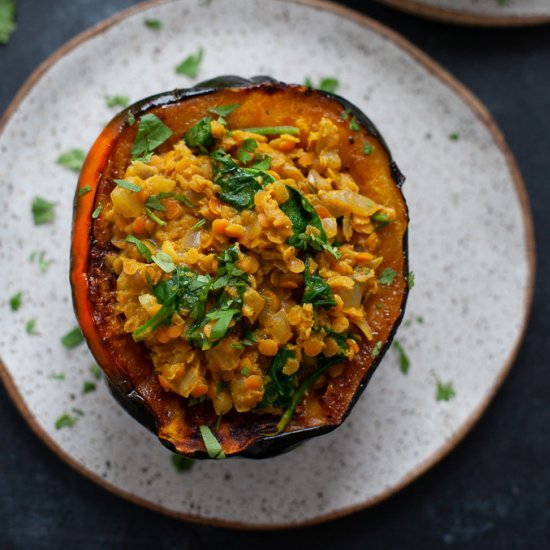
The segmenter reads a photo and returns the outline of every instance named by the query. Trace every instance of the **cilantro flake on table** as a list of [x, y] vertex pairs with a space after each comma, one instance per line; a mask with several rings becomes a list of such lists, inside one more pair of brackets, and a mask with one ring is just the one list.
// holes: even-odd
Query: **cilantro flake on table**
[[144, 19], [143, 24], [148, 28], [154, 30], [160, 30], [162, 27], [162, 23], [160, 20], [156, 19]]
[[63, 346], [70, 349], [76, 347], [84, 342], [84, 337], [79, 327], [75, 327], [74, 329], [70, 331], [61, 338], [61, 342]]
[[438, 379], [436, 383], [436, 401], [448, 401], [455, 397], [456, 393], [452, 381], [447, 382], [449, 383], [444, 383]]
[[40, 197], [34, 197], [31, 207], [33, 219], [35, 225], [41, 225], [50, 223], [55, 220], [55, 207], [54, 203], [48, 201]]
[[403, 345], [397, 339], [393, 341], [393, 348], [397, 351], [398, 355], [400, 369], [403, 374], [408, 374], [410, 367], [410, 360], [404, 349]]
[[27, 321], [25, 327], [27, 334], [32, 335], [37, 335], [38, 333], [36, 329], [36, 320], [34, 319], [30, 319], [32, 320]]
[[70, 415], [69, 413], [65, 412], [55, 421], [55, 428], [59, 430], [66, 427], [73, 427], [77, 423], [78, 419], [74, 416]]
[[13, 311], [17, 311], [20, 309], [22, 302], [22, 291], [19, 291], [11, 297], [9, 301], [11, 310]]
[[111, 108], [118, 107], [124, 108], [128, 106], [129, 102], [129, 97], [121, 95], [113, 95], [111, 96], [106, 96], [105, 100], [107, 107]]
[[319, 90], [331, 93], [335, 93], [338, 88], [340, 83], [338, 79], [334, 77], [325, 77], [320, 79], [319, 85], [316, 86], [310, 78], [306, 78], [304, 84], [311, 88], [315, 88]]
[[188, 471], [192, 468], [194, 464], [194, 460], [190, 458], [175, 454], [173, 454], [171, 458], [172, 464], [178, 473], [182, 473], [183, 472]]
[[95, 383], [91, 381], [84, 381], [82, 390], [82, 394], [86, 394], [95, 391], [97, 387]]
[[0, 44], [7, 44], [12, 34], [16, 30], [15, 15], [15, 0], [0, 0]]
[[57, 160], [57, 164], [69, 170], [76, 172], [80, 172], [86, 155], [82, 149], [74, 148], [63, 153], [59, 156]]
[[187, 76], [191, 78], [196, 78], [199, 72], [201, 63], [203, 58], [204, 51], [201, 47], [195, 54], [191, 54], [175, 67], [175, 73]]

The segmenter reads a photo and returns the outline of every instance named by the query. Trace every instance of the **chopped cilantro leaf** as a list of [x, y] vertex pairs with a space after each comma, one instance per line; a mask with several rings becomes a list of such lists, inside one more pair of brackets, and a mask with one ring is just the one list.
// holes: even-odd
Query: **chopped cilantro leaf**
[[7, 44], [12, 33], [16, 30], [15, 17], [15, 0], [0, 0], [0, 44]]
[[63, 346], [70, 349], [76, 347], [82, 343], [83, 343], [84, 339], [83, 335], [79, 327], [75, 327], [75, 328], [66, 334], [61, 338], [61, 342]]
[[189, 470], [193, 467], [194, 463], [193, 459], [179, 455], [173, 454], [171, 458], [172, 463], [177, 472], [181, 473]]
[[205, 425], [200, 425], [199, 428], [208, 456], [213, 459], [225, 459], [225, 454], [222, 447], [210, 428]]
[[170, 128], [163, 123], [158, 117], [151, 113], [142, 116], [139, 120], [138, 129], [131, 151], [132, 161], [139, 160], [149, 160], [156, 148], [158, 147], [171, 137], [173, 133]]
[[253, 152], [257, 149], [258, 145], [255, 139], [251, 138], [248, 138], [243, 141], [241, 146], [237, 154], [237, 158], [242, 164], [246, 164], [252, 160], [253, 156]]
[[240, 372], [242, 376], [248, 377], [249, 375], [250, 377], [251, 372], [250, 368], [246, 367], [243, 367]]
[[380, 353], [382, 346], [382, 341], [378, 341], [373, 348], [371, 352], [371, 357], [374, 358], [378, 357], [378, 356]]
[[191, 54], [175, 67], [175, 73], [180, 74], [187, 76], [191, 78], [196, 78], [199, 72], [204, 52], [201, 47], [195, 54]]
[[413, 288], [415, 284], [415, 275], [413, 271], [409, 272], [407, 280], [409, 290]]
[[86, 185], [79, 190], [78, 195], [80, 197], [84, 196], [86, 194], [92, 190], [90, 185]]
[[438, 379], [436, 389], [436, 401], [448, 401], [457, 395], [456, 394], [452, 380], [445, 384]]
[[38, 333], [36, 330], [36, 320], [34, 319], [30, 319], [32, 320], [27, 321], [25, 327], [27, 334], [32, 335], [37, 335]]
[[351, 109], [346, 109], [342, 112], [341, 119], [344, 121], [346, 121], [349, 117], [351, 113]]
[[82, 149], [73, 148], [60, 155], [57, 160], [57, 164], [67, 169], [75, 172], [79, 172], [85, 159], [85, 153]]
[[162, 23], [160, 20], [156, 19], [145, 19], [143, 23], [148, 28], [154, 30], [160, 30], [162, 27]]
[[305, 85], [312, 88], [316, 88], [319, 90], [331, 93], [335, 93], [339, 85], [339, 80], [333, 77], [325, 77], [320, 80], [319, 86], [315, 87], [311, 79], [306, 78]]
[[91, 219], [96, 219], [100, 216], [103, 206], [101, 202], [100, 202], [92, 213], [91, 217], [93, 218]]
[[116, 185], [133, 192], [138, 192], [142, 190], [143, 189], [139, 186], [133, 183], [123, 179], [113, 179], [116, 184]]
[[402, 345], [398, 340], [394, 340], [393, 345], [394, 349], [397, 351], [399, 359], [400, 369], [403, 374], [407, 374], [409, 370], [410, 366], [410, 360], [404, 349]]
[[86, 394], [95, 391], [97, 386], [96, 385], [94, 382], [88, 381], [84, 381], [82, 391], [83, 394]]
[[374, 151], [374, 147], [368, 143], [365, 143], [363, 149], [364, 154], [368, 156], [369, 155]]
[[29, 260], [32, 264], [36, 260], [38, 263], [39, 268], [42, 273], [46, 272], [51, 262], [51, 261], [46, 260], [45, 255], [45, 251], [41, 251], [39, 252], [35, 251], [30, 255]]
[[32, 213], [35, 226], [36, 225], [40, 225], [50, 223], [54, 221], [55, 217], [54, 203], [52, 203], [40, 197], [35, 197], [32, 203]]
[[115, 95], [111, 96], [106, 96], [106, 104], [108, 108], [119, 107], [124, 108], [128, 106], [129, 102], [129, 97], [120, 95]]
[[152, 262], [152, 255], [151, 251], [143, 242], [132, 235], [128, 235], [125, 240], [130, 243], [134, 244], [140, 254], [144, 257], [147, 262]]
[[56, 421], [55, 424], [55, 428], [59, 430], [65, 427], [72, 427], [76, 424], [78, 419], [75, 417], [67, 413], [65, 413], [59, 417]]
[[153, 262], [157, 265], [164, 271], [167, 273], [170, 273], [176, 269], [175, 265], [171, 257], [167, 254], [163, 252], [158, 252], [157, 254], [152, 256]]
[[450, 134], [449, 135], [449, 139], [452, 141], [457, 141], [460, 139], [460, 135], [458, 132], [454, 132]]
[[65, 374], [63, 373], [53, 373], [55, 374], [51, 374], [48, 378], [61, 381], [65, 379]]
[[135, 117], [133, 113], [134, 112], [128, 111], [127, 116], [128, 125], [133, 126], [135, 122]]
[[207, 151], [214, 143], [214, 139], [211, 130], [212, 117], [204, 117], [195, 124], [184, 136], [184, 140], [188, 147], [192, 148], [196, 148], [203, 153], [207, 153]]
[[379, 279], [380, 284], [386, 285], [390, 285], [394, 281], [395, 277], [397, 274], [397, 272], [391, 268], [385, 268], [382, 273]]
[[238, 103], [234, 103], [232, 104], [224, 105], [220, 106], [212, 107], [207, 110], [210, 112], [216, 114], [222, 117], [226, 117], [239, 107], [241, 105]]
[[11, 297], [9, 301], [10, 305], [12, 311], [18, 311], [22, 303], [22, 292], [20, 291]]
[[225, 337], [229, 328], [229, 326], [233, 317], [241, 312], [239, 309], [222, 309], [224, 310], [211, 311], [205, 317], [210, 320], [214, 320], [217, 322], [212, 327], [210, 338], [213, 340], [218, 340]]
[[360, 127], [357, 121], [355, 116], [353, 116], [350, 122], [350, 130], [358, 132], [360, 129]]
[[93, 376], [98, 380], [101, 378], [101, 370], [99, 366], [95, 363], [90, 366], [90, 371]]

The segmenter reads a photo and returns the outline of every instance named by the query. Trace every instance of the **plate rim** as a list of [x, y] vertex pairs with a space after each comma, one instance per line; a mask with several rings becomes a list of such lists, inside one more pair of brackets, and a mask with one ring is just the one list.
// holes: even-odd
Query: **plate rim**
[[454, 10], [446, 8], [428, 5], [422, 3], [415, 0], [376, 0], [391, 7], [413, 15], [424, 17], [428, 19], [455, 25], [461, 25], [479, 27], [516, 27], [541, 25], [550, 23], [550, 15], [525, 16], [521, 15], [486, 15]]
[[[151, 502], [115, 485], [83, 466], [49, 436], [27, 406], [10, 373], [0, 357], [0, 378], [10, 398], [32, 430], [50, 450], [77, 472], [106, 490], [133, 503], [177, 519], [205, 525], [252, 531], [291, 529], [315, 525], [340, 518], [373, 506], [394, 495], [417, 479], [447, 456], [465, 437], [482, 416], [506, 378], [516, 358], [526, 330], [533, 301], [536, 265], [534, 226], [525, 184], [514, 157], [506, 142], [503, 134], [485, 105], [463, 84], [429, 56], [397, 32], [374, 19], [347, 7], [324, 0], [275, 0], [283, 4], [296, 4], [331, 13], [353, 21], [383, 37], [399, 47], [455, 93], [477, 117], [489, 131], [494, 142], [504, 156], [517, 193], [525, 235], [524, 248], [527, 260], [528, 272], [521, 324], [509, 356], [485, 397], [476, 407], [455, 433], [440, 447], [398, 481], [377, 495], [358, 504], [351, 505], [298, 522], [258, 523], [210, 518], [190, 513], [178, 512], [160, 504]], [[21, 86], [0, 118], [0, 136], [23, 100], [53, 65], [81, 44], [109, 29], [120, 22], [152, 7], [170, 3], [175, 0], [147, 0], [116, 13], [83, 31], [67, 41], [38, 65]]]

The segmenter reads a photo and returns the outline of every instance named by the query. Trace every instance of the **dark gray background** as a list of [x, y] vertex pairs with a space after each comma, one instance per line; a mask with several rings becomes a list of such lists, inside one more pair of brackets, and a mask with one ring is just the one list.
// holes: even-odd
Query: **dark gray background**
[[[461, 28], [417, 19], [367, 1], [349, 0], [340, 2], [374, 17], [405, 35], [469, 87], [487, 106], [502, 129], [524, 175], [534, 214], [538, 249], [538, 272], [534, 304], [527, 334], [512, 371], [484, 417], [451, 455], [411, 486], [379, 506], [321, 526], [284, 532], [262, 533], [232, 531], [183, 523], [135, 506], [99, 488], [69, 468], [31, 432], [0, 385], [0, 548], [193, 548], [324, 548], [364, 549], [369, 548], [550, 548], [550, 413], [548, 405], [550, 394], [550, 283], [550, 217], [546, 211], [550, 205], [550, 27], [498, 30]], [[132, 0], [18, 0], [18, 29], [7, 46], [0, 46], [0, 112], [4, 111], [22, 83], [39, 63], [75, 34], [121, 9], [137, 3]]]

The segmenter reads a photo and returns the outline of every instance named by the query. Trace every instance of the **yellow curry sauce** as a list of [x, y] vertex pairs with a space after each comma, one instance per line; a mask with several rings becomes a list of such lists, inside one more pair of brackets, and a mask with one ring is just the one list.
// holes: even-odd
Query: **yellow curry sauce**
[[[208, 398], [218, 414], [253, 411], [279, 414], [296, 408], [297, 397], [310, 387], [321, 389], [342, 372], [345, 359], [353, 360], [362, 339], [373, 339], [366, 312], [376, 307], [378, 285], [390, 283], [396, 272], [386, 266], [379, 251], [385, 228], [395, 220], [396, 211], [365, 196], [349, 171], [343, 168], [339, 150], [340, 132], [334, 121], [323, 117], [316, 124], [297, 117], [292, 127], [238, 129], [227, 124], [223, 116], [215, 111], [207, 114], [170, 149], [157, 155], [146, 147], [135, 151], [134, 159], [111, 193], [111, 201], [101, 214], [111, 228], [112, 242], [117, 251], [106, 258], [116, 275], [116, 312], [124, 318], [124, 330], [146, 346], [162, 387], [187, 399], [190, 405]], [[365, 143], [364, 155], [374, 155], [371, 147]]]

